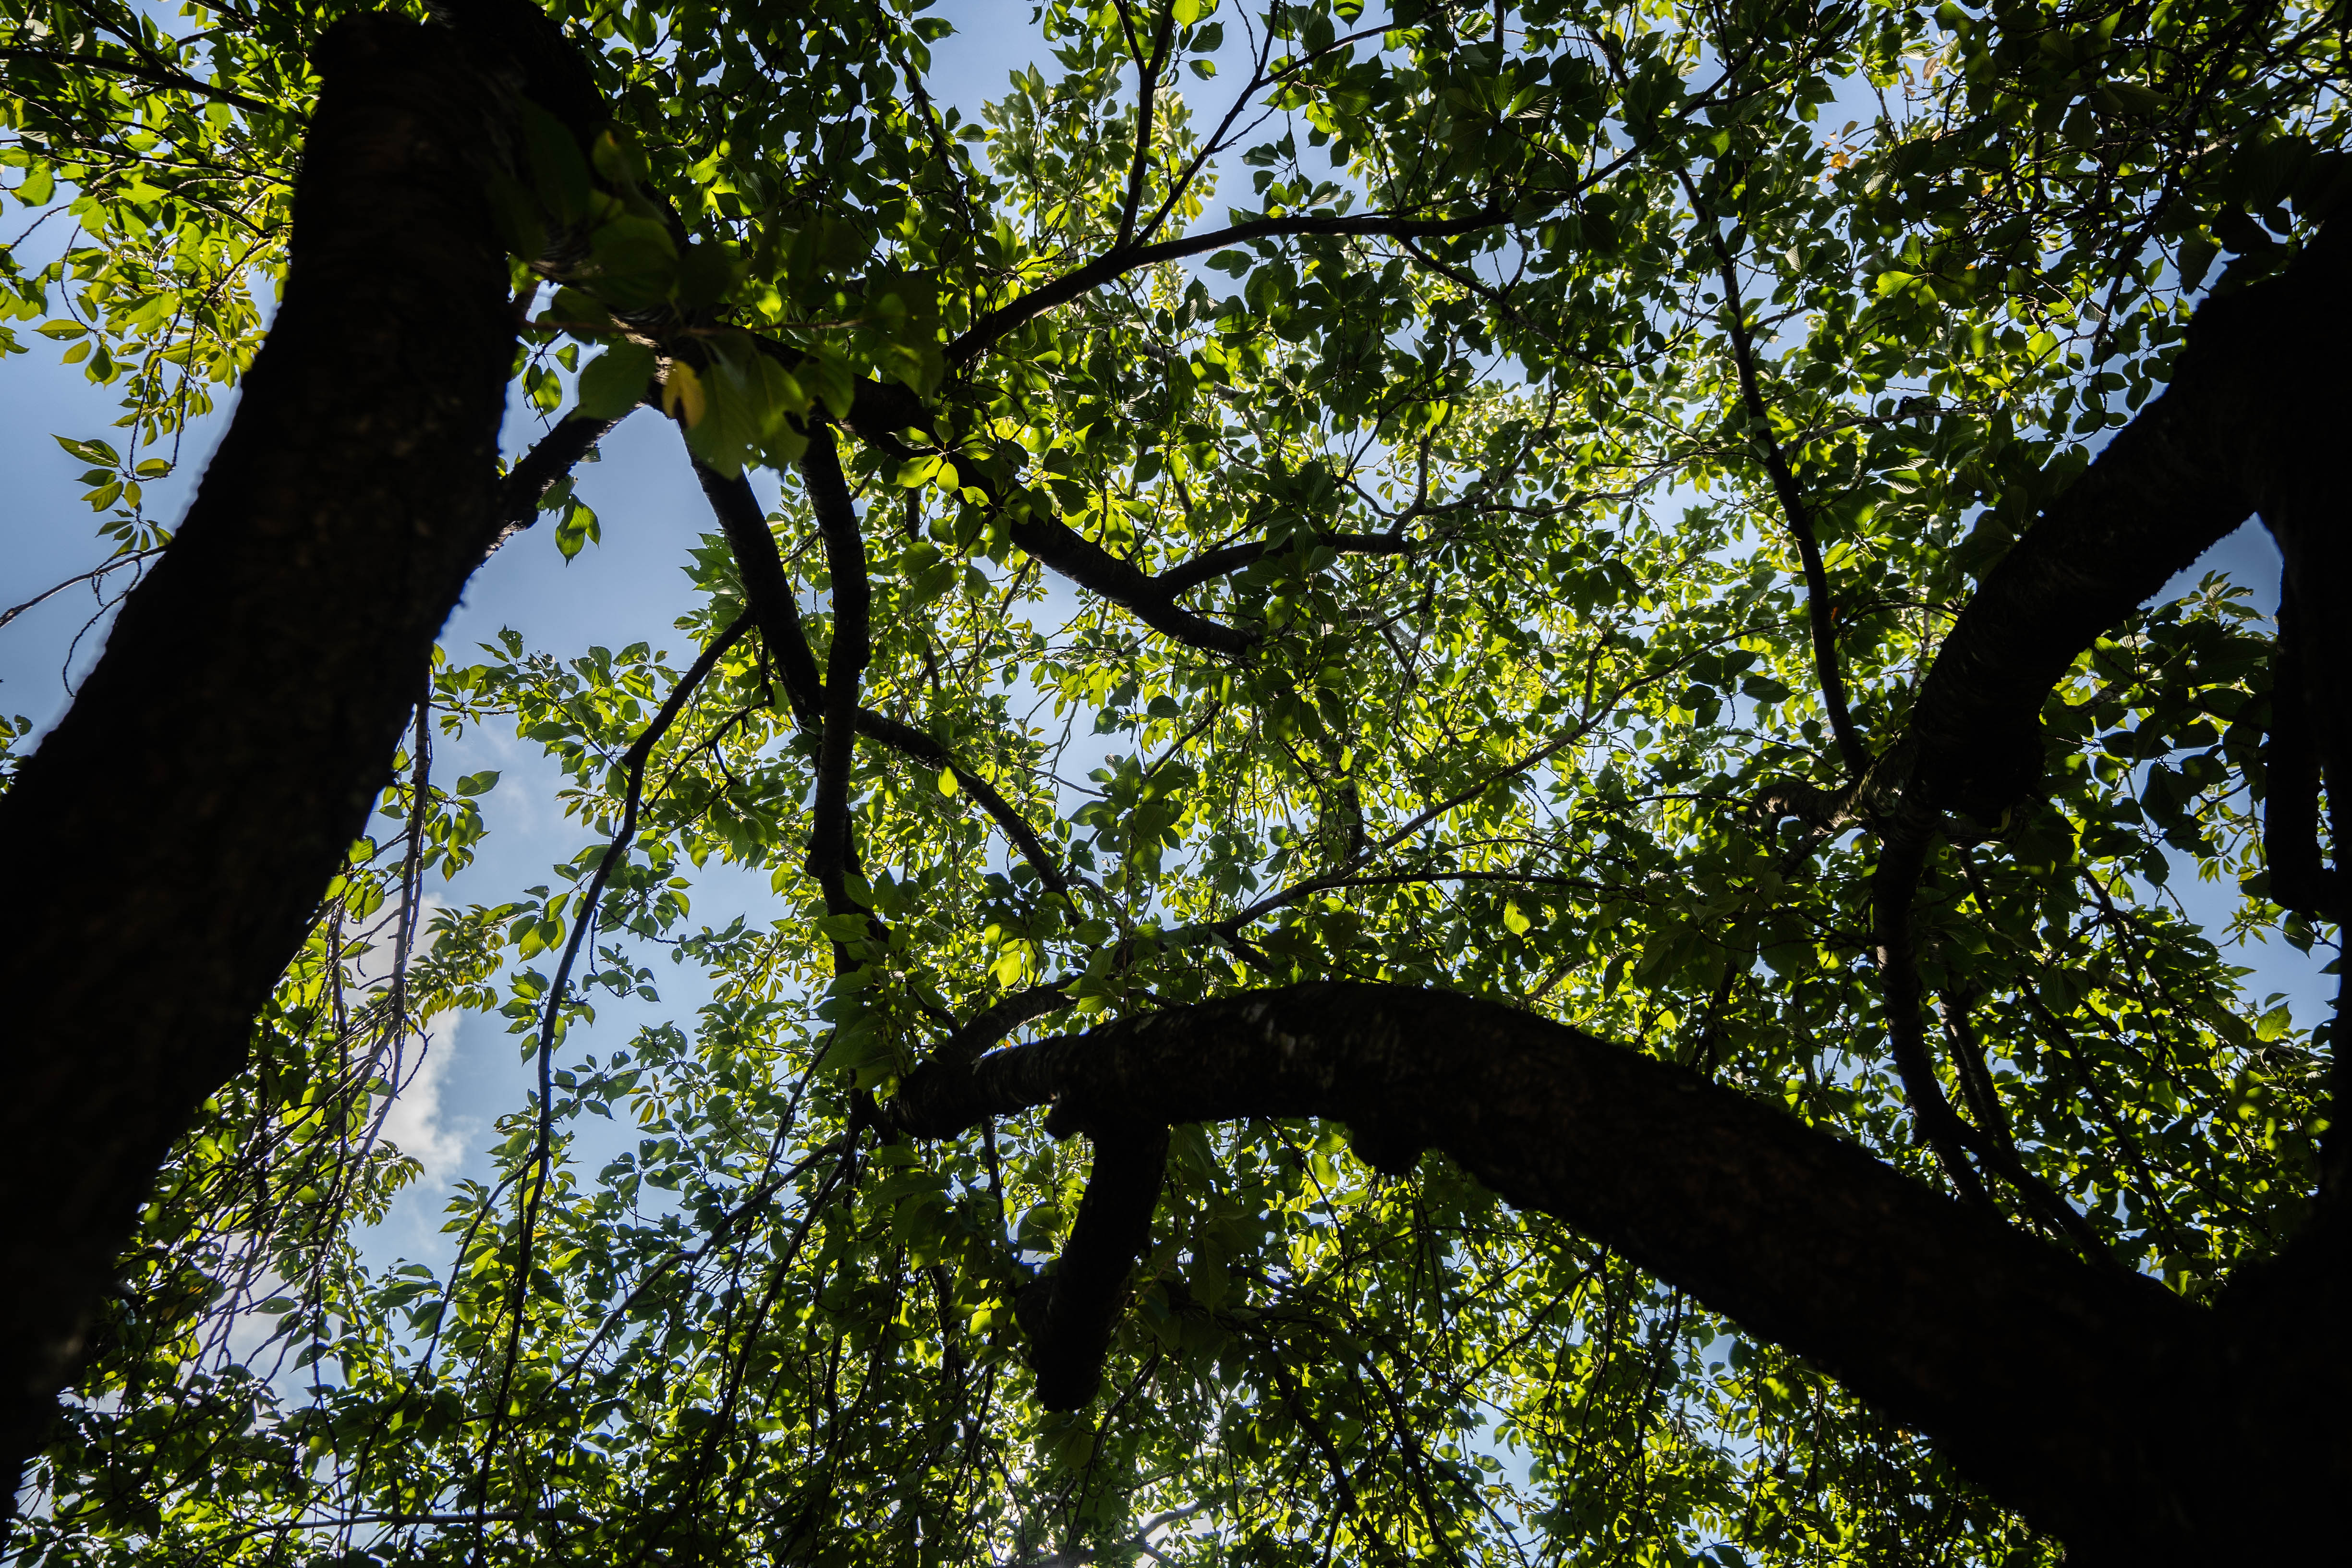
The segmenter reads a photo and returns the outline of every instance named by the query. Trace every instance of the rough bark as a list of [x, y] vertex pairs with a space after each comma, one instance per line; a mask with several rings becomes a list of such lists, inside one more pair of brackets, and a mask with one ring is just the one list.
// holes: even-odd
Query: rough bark
[[506, 266], [483, 193], [485, 166], [509, 144], [509, 89], [479, 73], [450, 36], [385, 14], [339, 22], [313, 57], [324, 82], [298, 185], [285, 302], [244, 386], [237, 414], [173, 545], [121, 609], [102, 659], [0, 805], [0, 853], [15, 893], [0, 906], [0, 985], [10, 998], [0, 1124], [0, 1204], [9, 1215], [0, 1299], [0, 1468], [13, 1480], [82, 1353], [95, 1304], [170, 1142], [245, 1059], [251, 1021], [303, 939], [320, 896], [366, 821], [446, 615], [500, 526], [496, 442], [515, 338]]
[[1204, 1004], [918, 1070], [891, 1110], [899, 1126], [919, 1136], [948, 1136], [990, 1117], [1050, 1103], [1055, 1131], [1086, 1131], [1101, 1146], [1139, 1126], [1254, 1117], [1331, 1117], [1346, 1122], [1368, 1163], [1394, 1173], [1435, 1146], [1515, 1205], [1562, 1217], [1758, 1335], [1802, 1353], [1885, 1412], [1930, 1436], [1961, 1470], [2086, 1561], [2191, 1562], [2262, 1549], [2314, 1550], [2341, 1526], [2351, 1481], [2342, 1434], [2277, 1422], [2283, 1397], [2314, 1408], [2346, 1394], [2344, 1373], [2297, 1359], [2278, 1295], [2224, 1318], [2191, 1307], [2141, 1277], [2088, 1266], [1902, 1175], [1858, 1148], [1688, 1071], [1496, 1004], [1455, 994], [1370, 984], [1313, 984]]
[[[2333, 787], [2352, 770], [2352, 618], [2325, 612], [2352, 589], [2352, 521], [2335, 466], [2323, 458], [2341, 439], [2348, 406], [2341, 370], [2352, 354], [2352, 220], [2336, 217], [2277, 276], [2223, 292], [2199, 307], [2167, 391], [2139, 412], [1991, 572], [1955, 624], [1921, 687], [1906, 737], [1858, 792], [1886, 847], [1874, 895], [1884, 931], [1889, 910], [1907, 907], [1930, 838], [1960, 824], [1994, 831], [2038, 785], [2044, 767], [2038, 714], [2074, 658], [2251, 514], [2260, 514], [2285, 558], [2283, 603], [2305, 611], [2282, 646], [2273, 701], [2280, 722], [2273, 847], [2288, 851], [2273, 867], [2274, 893], [2293, 908], [2340, 898], [2316, 863], [2314, 764]], [[2323, 1206], [2341, 1205], [2352, 1164], [2352, 1131], [2344, 1127], [2352, 1079], [2339, 1052], [2333, 1060], [2319, 1196]], [[1916, 1026], [1900, 969], [1889, 969], [1888, 1004], [1898, 1032]]]

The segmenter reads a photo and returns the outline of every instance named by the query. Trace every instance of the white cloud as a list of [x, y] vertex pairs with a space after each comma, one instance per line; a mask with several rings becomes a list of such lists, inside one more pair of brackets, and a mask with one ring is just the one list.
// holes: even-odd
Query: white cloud
[[454, 1121], [446, 1120], [441, 1093], [455, 1050], [461, 1016], [446, 1012], [426, 1021], [419, 1037], [409, 1044], [403, 1065], [404, 1083], [384, 1113], [381, 1137], [398, 1150], [417, 1159], [424, 1167], [424, 1179], [438, 1186], [446, 1185], [466, 1157], [467, 1140]]

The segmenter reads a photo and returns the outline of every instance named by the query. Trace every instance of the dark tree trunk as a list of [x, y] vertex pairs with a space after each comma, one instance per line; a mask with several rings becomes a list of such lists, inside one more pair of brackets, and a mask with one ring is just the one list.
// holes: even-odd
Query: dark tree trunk
[[283, 305], [184, 523], [157, 568], [124, 604], [100, 664], [0, 805], [0, 858], [12, 884], [0, 911], [0, 992], [8, 997], [0, 1125], [0, 1471], [13, 1481], [81, 1356], [97, 1302], [164, 1153], [206, 1098], [245, 1062], [251, 1021], [303, 939], [320, 896], [363, 825], [427, 670], [434, 637], [499, 528], [497, 438], [515, 337], [506, 265], [486, 198], [486, 175], [509, 142], [510, 90], [474, 68], [451, 34], [379, 13], [338, 23], [314, 57], [325, 83], [304, 151]]
[[[2191, 1307], [2145, 1277], [2086, 1264], [1902, 1175], [1858, 1148], [1696, 1074], [1500, 1005], [1456, 994], [1370, 984], [1308, 984], [1186, 1007], [918, 1071], [891, 1111], [916, 1136], [950, 1136], [992, 1116], [1051, 1103], [1050, 1130], [1135, 1143], [1154, 1173], [1161, 1125], [1252, 1117], [1327, 1117], [1344, 1121], [1369, 1163], [1397, 1172], [1434, 1146], [1515, 1205], [1559, 1216], [1762, 1337], [1803, 1354], [1885, 1412], [1921, 1431], [1993, 1497], [2068, 1543], [2074, 1562], [2190, 1563], [2313, 1559], [2345, 1526], [2352, 1468], [2341, 1425], [2308, 1426], [2309, 1413], [2342, 1409], [2352, 1384], [2333, 1351], [2309, 1342], [2344, 1299], [2340, 1279], [2294, 1258], [2217, 1313]], [[1032, 1350], [1079, 1403], [1093, 1385], [1065, 1363], [1108, 1342], [1107, 1324], [1041, 1323], [1065, 1341]], [[1089, 1237], [1076, 1234], [1059, 1266], [1107, 1312], [1119, 1301], [1100, 1281], [1133, 1261], [1136, 1239], [1120, 1229], [1124, 1260], [1078, 1256]], [[1108, 1167], [1124, 1189], [1138, 1158], [1122, 1152]]]

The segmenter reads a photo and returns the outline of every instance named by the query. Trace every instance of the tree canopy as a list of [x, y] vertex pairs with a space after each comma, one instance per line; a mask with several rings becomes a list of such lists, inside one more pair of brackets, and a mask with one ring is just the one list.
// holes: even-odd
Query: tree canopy
[[[928, 0], [447, 2], [415, 17], [304, 3], [7, 2], [0, 54], [8, 205], [33, 226], [0, 257], [0, 345], [62, 356], [122, 395], [119, 429], [68, 434], [113, 566], [148, 567], [71, 714], [36, 746], [19, 721], [0, 818], [12, 879], [5, 1343], [26, 1563], [1385, 1563], [2204, 1561], [2339, 1541], [2352, 1476], [2330, 1323], [2349, 1306], [2331, 1030], [2247, 989], [2234, 943], [2280, 942], [2334, 973], [2333, 779], [2351, 730], [2336, 468], [2351, 330], [2343, 11], [2298, 2], [1278, 4], [1046, 0], [1031, 19], [1046, 51], [969, 121], [926, 84], [959, 18]], [[690, 614], [667, 647], [432, 646], [463, 582], [490, 550], [597, 547], [574, 470], [620, 419], [672, 423], [709, 499]], [[538, 1084], [497, 1126], [496, 1178], [453, 1190], [443, 1258], [384, 1258], [366, 1233], [420, 1168], [380, 1127], [436, 1016], [504, 1017]], [[435, 747], [490, 731], [545, 748], [583, 848], [545, 884], [448, 908], [427, 900], [477, 853], [488, 778], [436, 769]], [[2256, 512], [2286, 561], [2276, 625], [2228, 577], [2158, 590]], [[184, 525], [142, 499], [232, 387], [242, 400]], [[594, 1019], [686, 971], [711, 1000], [625, 1036]], [[697, 883], [714, 866], [761, 874], [772, 895], [732, 910]]]

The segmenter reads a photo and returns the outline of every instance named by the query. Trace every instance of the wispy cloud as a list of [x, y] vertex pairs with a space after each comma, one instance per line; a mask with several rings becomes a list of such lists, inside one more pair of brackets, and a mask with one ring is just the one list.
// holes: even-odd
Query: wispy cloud
[[399, 1151], [417, 1159], [424, 1168], [424, 1180], [444, 1187], [464, 1161], [467, 1142], [459, 1123], [470, 1123], [472, 1118], [447, 1118], [443, 1102], [443, 1089], [455, 1051], [461, 1019], [457, 1013], [445, 1013], [426, 1021], [421, 1039], [411, 1045], [403, 1070], [404, 1081], [384, 1114], [382, 1137]]

